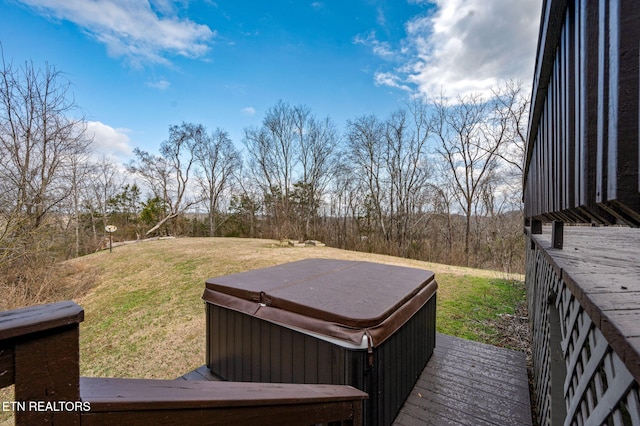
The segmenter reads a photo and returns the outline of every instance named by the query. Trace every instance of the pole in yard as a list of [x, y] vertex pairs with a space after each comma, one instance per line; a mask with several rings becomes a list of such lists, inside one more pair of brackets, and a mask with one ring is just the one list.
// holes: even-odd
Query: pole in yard
[[108, 225], [106, 226], [105, 227], [105, 231], [109, 233], [109, 246], [110, 254], [112, 251], [112, 235], [117, 229], [118, 228], [114, 225]]

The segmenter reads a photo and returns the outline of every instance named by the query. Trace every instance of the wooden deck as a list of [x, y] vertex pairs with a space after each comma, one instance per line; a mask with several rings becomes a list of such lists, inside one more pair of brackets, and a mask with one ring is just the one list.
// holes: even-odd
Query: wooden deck
[[435, 351], [396, 419], [394, 425], [402, 426], [435, 425], [532, 425], [525, 354], [520, 352], [497, 347], [437, 333]]
[[640, 267], [637, 260], [640, 244], [640, 229], [615, 227], [565, 226], [563, 249], [553, 248], [552, 228], [544, 227], [532, 235], [533, 228], [526, 228], [528, 235], [527, 266], [527, 295], [532, 332], [532, 354], [538, 412], [542, 424], [555, 417], [566, 424], [640, 424], [640, 281]]
[[640, 252], [640, 229], [621, 227], [605, 227], [573, 226], [564, 228], [564, 248], [560, 250], [551, 247], [551, 232], [546, 226], [543, 234], [536, 234], [531, 236], [540, 246], [545, 248], [548, 259], [584, 309], [609, 342], [636, 380], [640, 382], [640, 279], [640, 266], [638, 259]]
[[[434, 425], [532, 425], [525, 354], [520, 352], [496, 347], [437, 333], [435, 351], [395, 420], [394, 425], [403, 426]], [[180, 377], [179, 380], [221, 380], [209, 372], [206, 366], [201, 367]]]

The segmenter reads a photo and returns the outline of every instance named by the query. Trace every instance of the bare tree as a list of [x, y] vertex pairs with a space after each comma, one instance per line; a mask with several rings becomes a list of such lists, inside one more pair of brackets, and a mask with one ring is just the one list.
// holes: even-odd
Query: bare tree
[[400, 255], [407, 256], [410, 244], [420, 231], [427, 215], [423, 215], [427, 199], [426, 193], [429, 188], [427, 184], [431, 174], [428, 162], [427, 142], [430, 136], [429, 121], [426, 105], [415, 99], [409, 106], [409, 110], [401, 109], [392, 114], [386, 122], [385, 138], [386, 142], [386, 167], [390, 182], [389, 188], [388, 207], [392, 236], [398, 247]]
[[359, 183], [362, 191], [366, 194], [365, 208], [365, 218], [368, 230], [373, 230], [373, 224], [387, 242], [390, 238], [385, 216], [385, 198], [388, 191], [385, 185], [388, 180], [384, 169], [385, 157], [385, 124], [373, 115], [359, 117], [347, 123], [346, 138], [351, 162], [358, 171], [355, 175], [359, 177]]
[[472, 95], [459, 99], [456, 105], [447, 105], [443, 98], [435, 103], [436, 113], [434, 123], [434, 133], [440, 143], [437, 149], [448, 169], [447, 175], [454, 187], [458, 203], [465, 217], [465, 264], [469, 266], [471, 224], [476, 204], [481, 194], [481, 188], [496, 177], [495, 173], [499, 158], [498, 153], [505, 141], [508, 123], [503, 116], [494, 114], [494, 110], [480, 96]]
[[87, 195], [89, 185], [88, 184], [91, 168], [88, 153], [83, 153], [79, 155], [75, 155], [70, 158], [69, 171], [69, 182], [71, 187], [70, 220], [73, 226], [74, 246], [73, 256], [77, 257], [81, 255], [81, 216], [83, 209], [83, 205]]
[[249, 156], [249, 167], [257, 184], [262, 190], [264, 195], [265, 211], [269, 219], [273, 220], [274, 236], [278, 238], [286, 237], [292, 230], [289, 220], [290, 216], [290, 192], [293, 186], [294, 178], [294, 172], [298, 158], [292, 107], [280, 100], [276, 105], [270, 108], [267, 112], [260, 128], [245, 128], [244, 142]]
[[241, 177], [238, 181], [238, 185], [240, 189], [239, 193], [233, 194], [230, 201], [229, 211], [237, 221], [240, 234], [254, 239], [259, 233], [257, 226], [257, 214], [261, 211], [262, 201], [260, 198], [260, 189], [253, 186], [253, 182], [248, 179]]
[[363, 242], [361, 238], [366, 232], [360, 228], [361, 223], [360, 217], [364, 215], [363, 207], [365, 203], [364, 192], [360, 190], [360, 184], [357, 177], [357, 173], [351, 163], [348, 152], [343, 147], [338, 152], [336, 166], [332, 172], [332, 177], [328, 185], [327, 192], [329, 211], [326, 221], [325, 238], [327, 244], [344, 249], [360, 249], [359, 245]]
[[85, 208], [90, 212], [91, 230], [95, 245], [98, 241], [98, 232], [96, 220], [98, 217], [101, 222], [102, 226], [107, 225], [110, 201], [115, 197], [124, 185], [124, 177], [120, 171], [118, 165], [111, 161], [106, 156], [102, 156], [99, 160], [93, 163], [89, 173], [88, 183], [90, 195], [85, 198]]
[[55, 250], [55, 244], [62, 231], [55, 221], [55, 213], [63, 211], [63, 205], [73, 194], [74, 162], [87, 151], [90, 141], [85, 135], [85, 124], [83, 118], [71, 118], [80, 115], [69, 90], [70, 84], [56, 68], [47, 65], [42, 69], [37, 68], [30, 61], [17, 68], [2, 57], [0, 72], [0, 166], [0, 285], [4, 299], [0, 308], [16, 303], [16, 297], [26, 304], [45, 300], [51, 277], [51, 262], [60, 253]]
[[202, 126], [189, 123], [183, 123], [179, 125], [172, 125], [169, 129], [169, 138], [161, 144], [160, 150], [161, 156], [156, 156], [137, 148], [133, 150], [137, 158], [127, 165], [129, 172], [139, 176], [147, 183], [154, 194], [161, 201], [164, 212], [155, 225], [146, 231], [145, 235], [149, 235], [156, 231], [168, 221], [177, 217], [198, 201], [189, 197], [188, 185], [195, 159], [195, 148], [207, 134]]
[[315, 224], [323, 195], [336, 167], [337, 162], [336, 153], [338, 142], [337, 129], [329, 117], [319, 120], [304, 107], [295, 107], [294, 112], [294, 120], [299, 138], [299, 160], [302, 170], [297, 186], [298, 192], [298, 203], [301, 211], [302, 231], [304, 240], [316, 234]]
[[217, 128], [210, 136], [199, 138], [195, 146], [195, 158], [200, 170], [197, 180], [203, 194], [203, 199], [207, 204], [209, 227], [209, 235], [214, 236], [219, 225], [216, 220], [216, 215], [219, 214], [221, 200], [225, 191], [229, 189], [233, 175], [240, 172], [242, 164], [240, 154], [235, 148], [226, 131]]
[[3, 59], [0, 74], [0, 153], [3, 159], [0, 163], [0, 177], [3, 183], [7, 203], [2, 206], [15, 214], [20, 214], [25, 221], [22, 225], [34, 229], [40, 227], [50, 212], [71, 194], [69, 182], [69, 162], [74, 158], [87, 150], [90, 141], [85, 135], [85, 124], [83, 120], [69, 118], [77, 109], [69, 92], [69, 82], [65, 80], [60, 72], [48, 65], [41, 71], [30, 62], [17, 69]]
[[495, 101], [494, 108], [496, 113], [507, 125], [505, 131], [505, 141], [498, 153], [500, 158], [519, 173], [518, 180], [521, 181], [524, 164], [524, 158], [526, 146], [526, 137], [528, 122], [528, 115], [530, 104], [529, 98], [524, 93], [523, 83], [519, 81], [509, 80], [491, 90]]
[[261, 127], [245, 129], [244, 143], [247, 148], [250, 169], [257, 184], [262, 190], [267, 218], [273, 221], [273, 235], [278, 238], [295, 236], [299, 238], [306, 238], [315, 233], [314, 226], [322, 198], [335, 163], [338, 140], [336, 127], [329, 118], [318, 120], [308, 107], [301, 105], [293, 107], [286, 103], [280, 101], [267, 111]]
[[[433, 213], [436, 218], [436, 225], [435, 234], [430, 235], [430, 241], [436, 246], [436, 250], [440, 251], [439, 243], [441, 243], [440, 239], [444, 239], [445, 251], [446, 255], [438, 258], [441, 261], [449, 264], [453, 263], [453, 259], [454, 225], [452, 215], [452, 204], [454, 201], [455, 188], [448, 179], [441, 179], [444, 174], [440, 174], [440, 181], [430, 184], [431, 205], [433, 209]], [[441, 234], [444, 228], [444, 235]], [[444, 226], [441, 225], [444, 221]]]
[[505, 188], [508, 193], [508, 202], [510, 209], [523, 211], [522, 194], [522, 184], [524, 161], [526, 146], [526, 135], [528, 122], [530, 102], [521, 82], [508, 80], [493, 90], [495, 114], [507, 123], [504, 142], [498, 154], [502, 161], [501, 167]]

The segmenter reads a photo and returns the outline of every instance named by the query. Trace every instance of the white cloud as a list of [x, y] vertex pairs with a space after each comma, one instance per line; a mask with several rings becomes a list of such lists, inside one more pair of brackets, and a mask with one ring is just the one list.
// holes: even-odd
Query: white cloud
[[168, 80], [164, 79], [158, 79], [160, 80], [153, 81], [149, 81], [145, 84], [148, 86], [159, 90], [165, 90], [170, 86], [170, 82]]
[[175, 3], [164, 0], [155, 0], [151, 2], [144, 0], [96, 0], [92, 1], [80, 0], [18, 0], [43, 14], [58, 19], [72, 22], [98, 41], [105, 44], [109, 53], [117, 57], [126, 57], [136, 66], [148, 61], [156, 63], [170, 63], [164, 55], [177, 55], [193, 58], [202, 57], [209, 49], [209, 42], [217, 34], [208, 27], [177, 16]]
[[381, 41], [377, 39], [375, 31], [372, 31], [365, 37], [359, 34], [354, 37], [353, 43], [367, 46], [371, 48], [374, 54], [383, 58], [390, 58], [394, 56], [394, 53], [391, 47], [390, 43]]
[[384, 85], [405, 90], [410, 92], [411, 88], [407, 85], [402, 83], [401, 78], [395, 74], [390, 72], [376, 72], [374, 76], [374, 81], [377, 86], [381, 86]]
[[311, 6], [316, 9], [321, 9], [325, 7], [325, 4], [322, 2], [316, 1], [311, 3]]
[[[393, 70], [394, 78], [379, 79], [376, 75], [376, 83], [398, 87], [399, 81], [413, 85], [420, 95], [431, 97], [436, 96], [442, 91], [448, 95], [489, 94], [489, 88], [500, 81], [511, 78], [521, 80], [527, 84], [532, 80], [541, 7], [541, 0], [435, 0], [431, 2], [433, 8], [428, 14], [415, 17], [405, 24], [407, 37], [402, 44], [402, 51], [406, 53], [404, 64]], [[426, 3], [420, 0], [413, 3]]]
[[93, 138], [92, 148], [98, 156], [117, 157], [125, 160], [133, 155], [133, 150], [130, 144], [129, 129], [115, 128], [98, 121], [89, 121], [87, 124], [87, 135]]
[[241, 113], [246, 116], [251, 116], [255, 115], [256, 111], [254, 107], [248, 106], [250, 107], [246, 107], [241, 110]]

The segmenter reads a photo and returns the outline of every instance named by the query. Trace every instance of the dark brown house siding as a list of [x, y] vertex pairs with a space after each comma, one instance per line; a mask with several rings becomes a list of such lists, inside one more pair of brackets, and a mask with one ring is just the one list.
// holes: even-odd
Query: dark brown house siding
[[640, 225], [640, 215], [638, 127], [640, 102], [638, 41], [640, 37], [640, 2], [633, 0], [603, 1], [548, 1], [544, 4], [534, 82], [525, 167], [524, 187], [525, 217], [531, 219], [590, 223]]

